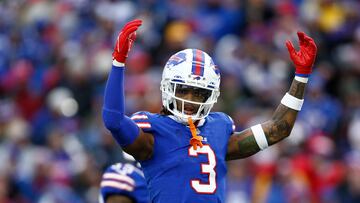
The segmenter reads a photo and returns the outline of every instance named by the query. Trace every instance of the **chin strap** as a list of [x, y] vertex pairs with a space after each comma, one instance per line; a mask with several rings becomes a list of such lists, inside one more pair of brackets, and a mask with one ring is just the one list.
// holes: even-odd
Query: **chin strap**
[[197, 136], [196, 129], [196, 128], [193, 122], [191, 117], [189, 117], [188, 120], [188, 122], [191, 134], [192, 134], [192, 138], [190, 140], [190, 145], [192, 145], [194, 150], [197, 150], [197, 146], [200, 146], [200, 149], [203, 145], [202, 143], [203, 137], [198, 135]]

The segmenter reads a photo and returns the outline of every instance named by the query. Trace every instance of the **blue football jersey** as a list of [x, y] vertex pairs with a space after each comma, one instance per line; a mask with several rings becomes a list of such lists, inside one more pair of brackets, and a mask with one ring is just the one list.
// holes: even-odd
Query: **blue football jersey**
[[101, 187], [100, 191], [99, 202], [102, 203], [106, 202], [106, 198], [112, 195], [122, 195], [127, 196], [137, 203], [148, 203], [150, 202], [147, 189], [146, 183], [143, 172], [135, 166], [129, 163], [117, 163], [107, 168], [103, 175], [101, 183]]
[[154, 149], [152, 158], [141, 163], [147, 183], [150, 197], [152, 202], [163, 203], [184, 203], [195, 202], [199, 203], [204, 202], [224, 202], [225, 194], [225, 182], [227, 170], [225, 158], [227, 151], [227, 146], [229, 138], [233, 132], [233, 123], [231, 118], [226, 114], [217, 112], [211, 113], [197, 127], [197, 133], [203, 137], [203, 142], [204, 146], [195, 150], [189, 143], [192, 136], [189, 127], [176, 121], [169, 116], [157, 114], [152, 114], [148, 112], [138, 112], [131, 117], [141, 129], [145, 132], [153, 134], [154, 138]]

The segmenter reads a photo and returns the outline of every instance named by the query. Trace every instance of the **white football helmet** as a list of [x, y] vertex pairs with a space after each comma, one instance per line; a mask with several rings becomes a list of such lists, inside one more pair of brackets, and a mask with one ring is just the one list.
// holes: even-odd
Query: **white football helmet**
[[[194, 121], [206, 118], [217, 99], [220, 93], [219, 89], [220, 83], [220, 72], [216, 67], [211, 57], [206, 53], [197, 49], [186, 49], [176, 53], [170, 57], [165, 66], [163, 72], [161, 84], [162, 98], [163, 106], [175, 116], [183, 122], [187, 122], [188, 117], [191, 117]], [[179, 90], [181, 86], [184, 86], [196, 89], [204, 93], [204, 102], [199, 102], [183, 99], [176, 96], [177, 90]], [[197, 111], [195, 110], [192, 114], [187, 114], [183, 107], [187, 105], [187, 103], [189, 104], [198, 106]]]

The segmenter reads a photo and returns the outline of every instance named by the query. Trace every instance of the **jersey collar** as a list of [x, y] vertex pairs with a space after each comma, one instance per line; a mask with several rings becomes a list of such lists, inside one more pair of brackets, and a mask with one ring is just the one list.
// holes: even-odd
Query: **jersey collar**
[[[185, 123], [180, 119], [172, 115], [168, 115], [170, 118], [177, 122], [182, 124], [187, 125], [187, 123]], [[205, 121], [206, 121], [204, 117], [203, 119], [200, 120], [196, 126], [196, 127], [200, 127], [204, 125]]]

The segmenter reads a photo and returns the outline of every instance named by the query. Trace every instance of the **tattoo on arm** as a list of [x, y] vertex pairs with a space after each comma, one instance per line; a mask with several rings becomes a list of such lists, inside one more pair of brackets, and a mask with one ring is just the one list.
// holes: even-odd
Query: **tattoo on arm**
[[[271, 119], [268, 121], [262, 124], [262, 127], [266, 136], [269, 146], [276, 143], [289, 136], [295, 122], [298, 111], [289, 108], [284, 105], [280, 104], [275, 111]], [[258, 152], [260, 149], [257, 144], [250, 128], [240, 132], [236, 133], [231, 136], [229, 142], [228, 146], [228, 150], [226, 159], [230, 160], [248, 157]], [[292, 84], [288, 93], [296, 98], [303, 99], [306, 84], [293, 80]]]
[[226, 159], [229, 160], [244, 158], [252, 155], [258, 152], [260, 149], [257, 144], [250, 128], [243, 131], [234, 133], [231, 137], [230, 137], [228, 150]]
[[295, 96], [296, 98], [303, 99], [304, 97], [306, 83], [298, 82], [300, 81], [293, 80], [292, 84], [289, 91], [289, 94]]
[[[269, 146], [276, 143], [290, 135], [292, 129], [294, 125], [298, 112], [298, 111], [289, 108], [281, 104], [280, 104], [274, 113], [271, 120], [268, 121], [262, 124]], [[293, 80], [292, 84], [288, 93], [293, 96], [299, 99], [303, 99], [305, 90], [305, 84], [295, 80]]]

